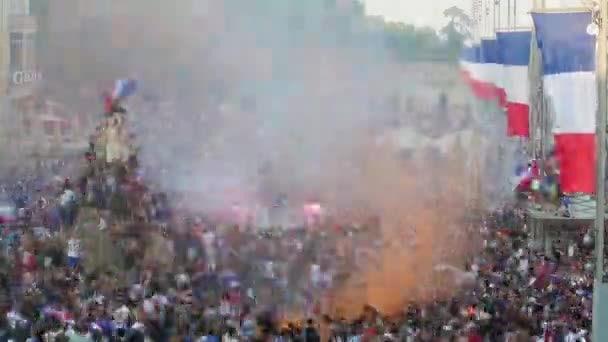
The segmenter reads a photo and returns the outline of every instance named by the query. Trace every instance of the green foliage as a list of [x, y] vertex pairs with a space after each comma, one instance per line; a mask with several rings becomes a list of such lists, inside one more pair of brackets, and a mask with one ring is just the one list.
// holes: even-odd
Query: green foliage
[[461, 48], [464, 42], [465, 36], [458, 31], [454, 23], [450, 21], [445, 27], [441, 29], [440, 33], [446, 38], [444, 47], [449, 60], [454, 61], [458, 60]]
[[[281, 48], [287, 44], [315, 43], [324, 46], [338, 46], [346, 48], [364, 47], [376, 53], [400, 62], [431, 61], [457, 61], [463, 41], [468, 35], [469, 19], [462, 9], [454, 6], [445, 10], [443, 14], [449, 21], [448, 25], [438, 32], [432, 28], [415, 26], [402, 23], [386, 22], [383, 17], [366, 16], [363, 3], [358, 0], [291, 0], [277, 1], [251, 0], [245, 3], [234, 0], [226, 0], [225, 5], [230, 13], [244, 20], [234, 20], [248, 23], [242, 29], [257, 33], [257, 36], [276, 48]], [[268, 20], [269, 17], [282, 19]]]
[[408, 24], [384, 22], [382, 18], [370, 18], [376, 23], [372, 26], [383, 28], [386, 46], [396, 59], [403, 62], [424, 60], [429, 61], [440, 61], [457, 62], [461, 48], [466, 38], [470, 37], [469, 26], [470, 20], [463, 10], [455, 6], [452, 6], [444, 11], [444, 16], [449, 19], [449, 23], [438, 32], [428, 27], [416, 27]]

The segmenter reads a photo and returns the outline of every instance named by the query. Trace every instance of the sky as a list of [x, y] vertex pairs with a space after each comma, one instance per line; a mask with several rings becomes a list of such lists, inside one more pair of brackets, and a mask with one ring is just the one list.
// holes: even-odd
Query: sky
[[[381, 15], [388, 21], [402, 22], [419, 26], [430, 26], [438, 30], [445, 25], [447, 21], [442, 12], [447, 8], [454, 6], [460, 7], [468, 13], [471, 11], [472, 0], [364, 0], [368, 15]], [[507, 7], [509, 3], [517, 3], [516, 10], [511, 9], [511, 13], [516, 13], [517, 21], [510, 21], [519, 27], [531, 25], [531, 20], [528, 13], [532, 8], [534, 0], [502, 0], [500, 3], [500, 25], [496, 26], [503, 28], [507, 26]], [[573, 7], [580, 6], [581, 0], [546, 0], [546, 7]], [[485, 18], [488, 23], [485, 27], [489, 29], [492, 27], [493, 15], [491, 10], [490, 14]], [[483, 0], [484, 3], [491, 3], [494, 1], [488, 0]], [[488, 32], [483, 35], [491, 33]]]
[[371, 15], [380, 15], [386, 18], [387, 21], [403, 22], [420, 26], [429, 26], [438, 29], [445, 25], [446, 20], [443, 16], [443, 10], [454, 5], [464, 9], [466, 11], [470, 10], [470, 0], [365, 0], [366, 12]]

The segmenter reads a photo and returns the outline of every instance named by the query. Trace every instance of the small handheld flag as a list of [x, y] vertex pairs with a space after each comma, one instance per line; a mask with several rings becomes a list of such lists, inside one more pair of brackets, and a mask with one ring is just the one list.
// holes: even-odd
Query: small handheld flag
[[118, 99], [130, 96], [136, 91], [137, 87], [137, 81], [130, 79], [122, 79], [115, 82], [114, 88], [112, 96], [114, 99]]

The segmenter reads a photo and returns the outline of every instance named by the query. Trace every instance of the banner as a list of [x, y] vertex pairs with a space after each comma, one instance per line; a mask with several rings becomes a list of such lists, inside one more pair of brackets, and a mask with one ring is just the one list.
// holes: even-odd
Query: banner
[[548, 109], [554, 112], [553, 132], [555, 140], [555, 152], [560, 164], [560, 182], [562, 191], [568, 193], [595, 193], [596, 152], [595, 139], [597, 100], [597, 88], [595, 74], [595, 36], [587, 35], [587, 27], [592, 21], [591, 11], [579, 12], [564, 13], [533, 13], [532, 15], [536, 31], [536, 39], [542, 54], [544, 92], [551, 105]]
[[500, 58], [502, 62], [502, 69], [503, 82], [506, 95], [507, 131], [507, 136], [525, 137], [529, 137], [529, 90], [528, 65], [530, 58], [530, 47], [531, 31], [518, 31], [516, 32], [498, 32], [497, 36]]
[[498, 44], [497, 39], [482, 39], [480, 45], [480, 80], [482, 84], [481, 95], [482, 99], [493, 102], [498, 101], [499, 108], [503, 108], [506, 103], [505, 98], [505, 93], [502, 82], [502, 67], [500, 59]]

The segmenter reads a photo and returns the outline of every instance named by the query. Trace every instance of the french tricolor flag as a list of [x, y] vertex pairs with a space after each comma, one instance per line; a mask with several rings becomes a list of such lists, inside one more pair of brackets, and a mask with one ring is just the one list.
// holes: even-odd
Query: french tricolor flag
[[489, 87], [484, 80], [485, 76], [483, 68], [481, 64], [481, 47], [478, 43], [468, 47], [463, 50], [463, 56], [460, 64], [462, 68], [464, 76], [475, 97], [481, 100], [489, 100], [491, 97], [488, 91]]
[[137, 87], [137, 82], [132, 79], [120, 79], [115, 82], [112, 94], [113, 99], [119, 99], [127, 97], [132, 95], [136, 91]]
[[517, 31], [513, 32], [497, 32], [497, 37], [503, 70], [503, 82], [506, 95], [507, 131], [507, 135], [513, 137], [529, 137], [529, 89], [528, 68], [530, 52], [531, 31]]
[[472, 90], [474, 89], [473, 85], [476, 65], [479, 63], [479, 47], [474, 45], [470, 46], [465, 45], [461, 51], [460, 63], [461, 73], [462, 77], [471, 89]]
[[498, 106], [504, 106], [505, 102], [505, 92], [502, 84], [501, 65], [499, 60], [498, 47], [497, 41], [492, 39], [484, 39], [478, 44], [474, 44], [471, 46], [465, 46], [462, 51], [460, 61], [461, 71], [462, 75], [467, 82], [476, 98], [486, 101], [498, 101]]
[[533, 181], [539, 177], [539, 173], [538, 164], [536, 160], [531, 160], [526, 165], [520, 164], [516, 167], [515, 174], [515, 190], [519, 192], [531, 192], [532, 188]]
[[493, 98], [492, 97], [489, 84], [485, 80], [487, 77], [484, 67], [481, 62], [481, 47], [478, 43], [471, 46], [465, 47], [462, 52], [461, 62], [462, 74], [471, 89], [472, 93], [477, 99], [489, 101]]
[[553, 131], [555, 139], [555, 150], [560, 166], [560, 182], [562, 191], [569, 193], [595, 193], [595, 170], [596, 152], [595, 133], [596, 125], [597, 93], [595, 71], [595, 38], [586, 32], [588, 26], [592, 21], [592, 11], [573, 11], [556, 13], [533, 13], [532, 16], [536, 31], [536, 39], [542, 55], [543, 71], [543, 82], [545, 93], [550, 102], [549, 109], [553, 114]]
[[481, 80], [483, 85], [482, 94], [482, 99], [490, 101], [497, 101], [499, 108], [504, 108], [506, 101], [505, 91], [503, 83], [502, 70], [502, 62], [500, 57], [498, 41], [495, 39], [482, 39], [480, 43], [480, 54]]

